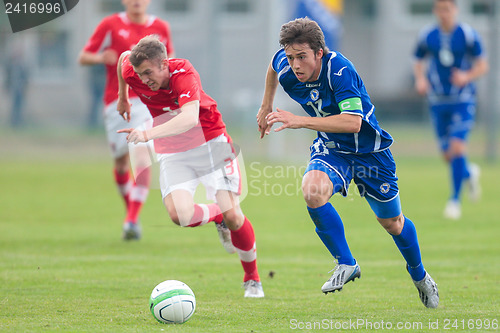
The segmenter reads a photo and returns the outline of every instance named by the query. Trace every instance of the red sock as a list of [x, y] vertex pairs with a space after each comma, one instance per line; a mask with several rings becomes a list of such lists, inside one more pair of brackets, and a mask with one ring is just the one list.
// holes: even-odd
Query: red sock
[[123, 198], [127, 207], [129, 206], [129, 195], [131, 186], [129, 173], [128, 171], [124, 173], [120, 173], [115, 169], [113, 170], [114, 174], [115, 182], [116, 182], [118, 189], [119, 192]]
[[195, 227], [203, 225], [213, 220], [216, 223], [221, 223], [223, 218], [219, 206], [214, 203], [212, 204], [194, 204], [194, 213], [192, 218], [190, 222], [186, 227]]
[[138, 217], [143, 205], [147, 198], [149, 191], [150, 178], [151, 178], [150, 172], [150, 168], [139, 169], [138, 167], [136, 180], [131, 189], [129, 193], [129, 203], [127, 211], [127, 215], [125, 219], [128, 222], [137, 223]]
[[231, 236], [232, 242], [236, 249], [240, 258], [243, 269], [245, 273], [243, 282], [250, 280], [260, 281], [260, 279], [257, 268], [256, 255], [256, 247], [255, 236], [254, 232], [253, 227], [249, 220], [245, 217], [244, 223], [239, 229], [235, 231], [231, 230]]

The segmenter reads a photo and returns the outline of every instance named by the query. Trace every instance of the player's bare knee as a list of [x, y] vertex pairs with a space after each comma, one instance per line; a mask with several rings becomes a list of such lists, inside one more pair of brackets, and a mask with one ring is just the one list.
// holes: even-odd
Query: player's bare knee
[[123, 156], [115, 158], [114, 165], [117, 172], [121, 174], [125, 173], [129, 171], [129, 155], [127, 154], [123, 155]]
[[450, 145], [448, 151], [450, 159], [455, 158], [453, 157], [463, 156], [466, 152], [466, 142], [460, 139], [456, 138], [450, 141]]
[[173, 223], [177, 225], [184, 226], [188, 225], [190, 222], [194, 213], [194, 209], [189, 209], [189, 207], [185, 207], [181, 205], [166, 205], [166, 208], [169, 215]]
[[232, 230], [236, 230], [240, 228], [243, 223], [244, 219], [244, 215], [237, 209], [230, 209], [228, 210], [223, 212], [224, 222], [228, 228]]
[[166, 208], [169, 216], [173, 223], [177, 225], [180, 225], [180, 222], [179, 217], [176, 210], [174, 208], [170, 207], [167, 206]]
[[404, 218], [403, 214], [400, 214], [399, 216], [391, 218], [384, 218], [386, 219], [377, 218], [377, 219], [384, 229], [389, 233], [393, 235], [399, 235], [401, 232], [403, 228], [404, 224]]
[[304, 199], [309, 207], [314, 208], [319, 207], [323, 205], [328, 201], [330, 197], [332, 192], [331, 185], [325, 182], [317, 181], [319, 182], [304, 182], [302, 185], [302, 190]]

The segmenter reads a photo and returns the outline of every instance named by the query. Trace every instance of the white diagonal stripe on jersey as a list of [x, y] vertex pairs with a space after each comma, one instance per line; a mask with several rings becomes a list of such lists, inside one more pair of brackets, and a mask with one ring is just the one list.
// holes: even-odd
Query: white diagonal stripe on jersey
[[241, 261], [246, 262], [254, 262], [252, 261], [256, 260], [256, 245], [255, 242], [251, 250], [245, 251], [241, 250], [236, 247], [237, 252]]
[[358, 133], [354, 133], [355, 148], [355, 152], [357, 153], [359, 148], [359, 142]]
[[378, 151], [380, 148], [381, 142], [381, 138], [380, 134], [378, 130], [375, 130], [376, 134], [374, 146], [374, 151]]

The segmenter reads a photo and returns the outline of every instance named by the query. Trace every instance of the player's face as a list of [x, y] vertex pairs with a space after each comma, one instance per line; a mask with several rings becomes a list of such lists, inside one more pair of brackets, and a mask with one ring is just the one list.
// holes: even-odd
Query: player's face
[[150, 0], [122, 0], [122, 4], [125, 8], [125, 11], [130, 14], [135, 14], [135, 15], [139, 14], [143, 14], [145, 13], [150, 2]]
[[147, 60], [144, 60], [141, 65], [137, 67], [133, 67], [134, 70], [143, 83], [147, 85], [151, 90], [156, 91], [162, 88], [168, 87], [169, 79], [170, 77], [168, 69], [168, 60], [164, 60], [160, 65], [156, 62]]
[[321, 59], [323, 55], [323, 50], [319, 50], [316, 54], [310, 47], [308, 43], [298, 44], [296, 43], [285, 46], [285, 52], [289, 63], [295, 75], [300, 82], [311, 82], [317, 80], [321, 69]]
[[451, 1], [436, 1], [434, 7], [434, 13], [438, 19], [441, 25], [445, 28], [450, 28], [454, 26], [456, 17], [458, 10], [457, 6]]

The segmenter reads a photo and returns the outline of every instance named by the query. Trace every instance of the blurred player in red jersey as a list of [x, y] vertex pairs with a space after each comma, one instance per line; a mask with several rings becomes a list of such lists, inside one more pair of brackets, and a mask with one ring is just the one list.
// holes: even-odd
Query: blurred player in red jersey
[[[114, 159], [114, 177], [120, 193], [125, 200], [127, 211], [123, 226], [123, 236], [124, 240], [139, 239], [141, 234], [138, 218], [142, 206], [146, 199], [149, 192], [150, 174], [148, 155], [146, 146], [135, 148], [135, 180], [130, 177], [128, 144], [123, 135], [119, 135], [116, 131], [128, 125], [117, 112], [118, 82], [116, 67], [118, 58], [124, 51], [129, 50], [144, 36], [155, 34], [166, 46], [169, 57], [174, 57], [174, 52], [169, 23], [145, 12], [151, 0], [122, 0], [125, 11], [105, 17], [99, 24], [79, 55], [79, 62], [83, 65], [105, 64], [107, 77], [104, 95], [104, 121], [108, 140]], [[151, 121], [151, 117], [146, 107], [140, 101], [134, 92], [130, 92], [131, 112], [134, 116], [132, 126], [138, 127]]]
[[[235, 151], [215, 101], [203, 91], [199, 75], [189, 61], [184, 59], [169, 59], [164, 45], [154, 36], [144, 37], [130, 52], [123, 53], [118, 63], [119, 83], [118, 111], [126, 120], [131, 121], [134, 116], [131, 112], [128, 94], [129, 86], [147, 106], [154, 119], [153, 127], [149, 129], [126, 128], [117, 132], [128, 133], [127, 138], [128, 142], [138, 144], [153, 140], [160, 165], [160, 183], [163, 200], [169, 215], [173, 222], [184, 227], [196, 227], [212, 221], [216, 224], [222, 243], [228, 252], [237, 252], [245, 273], [244, 277], [245, 297], [265, 297], [257, 270], [255, 237], [252, 225], [242, 212], [239, 203], [239, 196], [241, 192], [241, 176]], [[196, 204], [192, 198], [199, 183], [204, 184], [208, 195], [217, 202], [209, 204]]]

